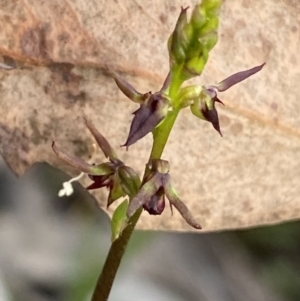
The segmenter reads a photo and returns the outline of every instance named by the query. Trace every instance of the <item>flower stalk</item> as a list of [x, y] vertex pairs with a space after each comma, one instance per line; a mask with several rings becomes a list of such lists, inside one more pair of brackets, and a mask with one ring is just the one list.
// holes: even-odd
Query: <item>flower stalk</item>
[[112, 230], [112, 244], [92, 297], [92, 301], [107, 301], [108, 297], [127, 244], [143, 210], [153, 215], [160, 215], [165, 208], [166, 198], [170, 203], [171, 209], [175, 207], [188, 224], [196, 229], [201, 229], [200, 224], [194, 219], [192, 214], [184, 202], [180, 200], [171, 179], [169, 163], [161, 158], [173, 126], [181, 110], [189, 106], [192, 114], [201, 119], [210, 122], [214, 128], [222, 137], [216, 103], [224, 104], [217, 96], [217, 92], [222, 92], [260, 71], [264, 64], [229, 76], [218, 84], [206, 86], [194, 85], [181, 88], [182, 84], [187, 80], [201, 74], [208, 59], [209, 53], [218, 41], [218, 29], [221, 0], [202, 0], [200, 4], [195, 6], [192, 12], [190, 20], [188, 20], [187, 13], [188, 8], [182, 8], [174, 30], [168, 40], [169, 62], [169, 72], [159, 92], [151, 92], [141, 93], [123, 78], [109, 66], [107, 66], [108, 72], [124, 95], [139, 106], [134, 113], [126, 142], [122, 145], [127, 148], [152, 132], [153, 143], [150, 155], [141, 181], [136, 171], [118, 158], [117, 154], [106, 139], [89, 120], [85, 119], [85, 123], [101, 149], [108, 161], [100, 164], [91, 164], [60, 150], [53, 141], [52, 148], [59, 158], [82, 172], [86, 173], [93, 182], [87, 189], [96, 189], [105, 187], [109, 190], [107, 206], [121, 197], [125, 198], [119, 205], [113, 215], [111, 224]]

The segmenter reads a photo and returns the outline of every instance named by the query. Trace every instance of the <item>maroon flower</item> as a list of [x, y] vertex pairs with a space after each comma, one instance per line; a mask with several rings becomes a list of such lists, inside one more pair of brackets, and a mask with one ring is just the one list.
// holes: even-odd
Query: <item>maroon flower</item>
[[108, 142], [94, 126], [92, 123], [85, 119], [85, 123], [97, 142], [104, 154], [110, 161], [100, 164], [101, 165], [90, 164], [79, 158], [65, 153], [58, 149], [55, 143], [52, 143], [52, 147], [57, 156], [68, 164], [81, 171], [88, 174], [93, 183], [86, 188], [90, 190], [105, 187], [109, 188], [109, 193], [107, 203], [107, 207], [113, 202], [123, 196], [127, 195], [131, 196], [137, 192], [140, 186], [140, 180], [136, 172], [131, 168], [123, 163], [117, 156], [113, 149]]
[[149, 166], [150, 172], [145, 182], [142, 186], [139, 191], [131, 201], [128, 208], [127, 213], [128, 217], [131, 217], [136, 211], [138, 209], [143, 206], [144, 209], [150, 214], [158, 215], [162, 213], [164, 209], [165, 205], [165, 196], [170, 201], [171, 210], [173, 205], [179, 212], [189, 225], [197, 229], [201, 229], [200, 224], [196, 222], [191, 213], [187, 207], [179, 198], [172, 184], [170, 175], [169, 174], [169, 164], [167, 161], [159, 159], [149, 161]]

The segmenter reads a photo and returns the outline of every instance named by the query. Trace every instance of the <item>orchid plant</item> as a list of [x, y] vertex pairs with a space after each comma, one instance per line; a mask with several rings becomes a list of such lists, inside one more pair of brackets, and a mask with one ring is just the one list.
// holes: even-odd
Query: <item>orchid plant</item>
[[126, 246], [139, 217], [144, 210], [153, 215], [158, 215], [162, 213], [165, 207], [165, 197], [169, 200], [172, 211], [174, 206], [188, 224], [196, 229], [201, 229], [200, 223], [196, 221], [186, 205], [178, 196], [171, 178], [169, 162], [161, 158], [165, 146], [171, 130], [180, 111], [189, 107], [193, 115], [212, 124], [213, 127], [222, 137], [216, 103], [224, 104], [218, 97], [218, 92], [222, 92], [260, 71], [264, 64], [229, 76], [216, 85], [192, 85], [181, 87], [184, 82], [201, 74], [208, 59], [210, 50], [214, 47], [217, 42], [218, 37], [217, 33], [221, 0], [203, 0], [200, 4], [195, 6], [189, 21], [187, 15], [188, 8], [182, 8], [174, 29], [168, 40], [169, 62], [169, 72], [160, 90], [154, 93], [150, 92], [142, 93], [137, 90], [108, 65], [107, 70], [121, 91], [132, 101], [137, 103], [138, 107], [134, 114], [126, 142], [122, 145], [127, 149], [151, 132], [153, 136], [153, 144], [149, 160], [146, 164], [144, 176], [140, 179], [137, 172], [120, 160], [115, 151], [104, 136], [99, 132], [90, 120], [84, 118], [85, 124], [104, 154], [108, 161], [100, 164], [91, 164], [60, 150], [53, 141], [52, 148], [59, 158], [80, 171], [87, 174], [92, 182], [86, 189], [98, 189], [104, 187], [108, 188], [107, 208], [117, 200], [122, 197], [126, 199], [116, 208], [112, 218], [112, 245], [95, 289], [92, 300], [97, 301], [107, 300], [113, 281]]

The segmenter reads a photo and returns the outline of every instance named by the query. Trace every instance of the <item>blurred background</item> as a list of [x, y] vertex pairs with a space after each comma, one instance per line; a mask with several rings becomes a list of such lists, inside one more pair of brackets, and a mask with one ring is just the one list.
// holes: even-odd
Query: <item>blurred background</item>
[[[246, 230], [207, 234], [172, 233], [137, 231], [130, 243], [111, 294], [110, 301], [153, 301], [180, 300], [199, 301], [278, 301], [300, 301], [300, 223], [296, 221], [279, 225]], [[0, 301], [89, 301], [110, 244], [110, 226], [108, 217], [96, 205], [93, 198], [77, 183], [73, 184], [75, 191], [71, 196], [59, 198], [58, 194], [63, 182], [69, 179], [66, 174], [45, 164], [36, 164], [22, 177], [18, 179], [0, 159]]]

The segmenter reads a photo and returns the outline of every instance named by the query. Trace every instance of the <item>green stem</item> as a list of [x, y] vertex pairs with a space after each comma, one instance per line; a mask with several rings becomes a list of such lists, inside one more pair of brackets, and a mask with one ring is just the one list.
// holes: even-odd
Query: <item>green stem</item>
[[142, 209], [139, 209], [130, 219], [127, 226], [123, 231], [119, 238], [114, 241], [111, 246], [104, 265], [101, 273], [99, 277], [92, 297], [92, 301], [104, 301], [108, 300], [109, 295], [117, 272], [122, 258], [125, 252], [126, 247], [135, 227], [136, 224], [142, 212]]
[[155, 130], [153, 134], [153, 145], [152, 150], [150, 155], [150, 159], [160, 159], [168, 139], [173, 126], [179, 113], [179, 109], [177, 108], [178, 109], [173, 109], [166, 117], [161, 125], [157, 128]]
[[[127, 245], [140, 216], [142, 212], [142, 207], [129, 219], [128, 224], [119, 237], [119, 238], [114, 241], [111, 246], [107, 257], [101, 273], [99, 277], [92, 297], [92, 301], [107, 301], [119, 266]], [[176, 96], [180, 87], [182, 82], [179, 78], [181, 69], [174, 73], [169, 90], [169, 96], [173, 101], [174, 108], [168, 114], [162, 123], [153, 133], [153, 145], [150, 156], [150, 160], [154, 158], [159, 159], [161, 156], [170, 134], [171, 130], [180, 110], [176, 105]]]

